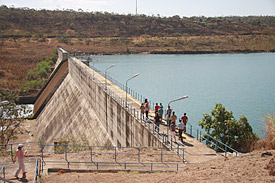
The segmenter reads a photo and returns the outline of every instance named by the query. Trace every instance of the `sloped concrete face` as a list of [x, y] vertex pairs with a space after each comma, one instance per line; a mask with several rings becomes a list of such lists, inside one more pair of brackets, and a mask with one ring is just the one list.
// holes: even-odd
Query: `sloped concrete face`
[[[159, 140], [133, 116], [114, 99], [106, 91], [104, 87], [102, 87], [102, 77], [96, 73], [95, 76], [99, 79], [93, 80], [94, 75], [93, 70], [77, 59], [68, 57], [68, 74], [64, 80], [47, 103], [37, 118], [37, 130], [39, 139], [49, 144], [58, 141], [62, 138], [71, 137], [78, 139], [84, 138], [89, 141], [89, 145], [111, 146], [115, 145], [117, 146], [148, 147], [162, 147], [164, 146], [160, 140]], [[121, 89], [118, 93], [124, 93]]]
[[68, 137], [76, 139], [83, 139], [88, 140], [90, 145], [114, 145], [106, 131], [99, 121], [97, 116], [88, 102], [87, 102], [82, 93], [74, 82], [74, 81], [69, 74], [65, 79], [46, 106], [37, 119], [37, 126], [38, 138], [50, 144], [57, 141], [61, 138], [66, 138]]

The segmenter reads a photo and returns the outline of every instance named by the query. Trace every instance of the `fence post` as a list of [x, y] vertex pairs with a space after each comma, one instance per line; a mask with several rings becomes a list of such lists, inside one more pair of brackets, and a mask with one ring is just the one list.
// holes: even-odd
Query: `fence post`
[[197, 129], [197, 141], [199, 137], [199, 129]]
[[163, 162], [163, 146], [161, 149], [161, 162]]
[[93, 161], [92, 158], [92, 145], [91, 148], [91, 161]]
[[65, 159], [67, 162], [67, 145], [65, 145]]
[[153, 163], [151, 163], [151, 171], [153, 171]]
[[116, 156], [117, 152], [116, 154], [117, 149], [116, 151], [116, 145], [115, 147], [115, 161], [117, 161], [117, 154]]
[[171, 147], [171, 151], [172, 149], [172, 135], [171, 138], [171, 142], [170, 140]]
[[216, 147], [216, 153], [217, 151], [217, 140], [215, 140], [215, 147], [216, 145], [215, 149]]
[[13, 159], [13, 154], [12, 143], [11, 146], [11, 158], [12, 162], [14, 162]]
[[138, 162], [140, 162], [140, 148], [138, 148]]
[[182, 151], [183, 152], [182, 156], [183, 154], [183, 164], [184, 162], [184, 147]]

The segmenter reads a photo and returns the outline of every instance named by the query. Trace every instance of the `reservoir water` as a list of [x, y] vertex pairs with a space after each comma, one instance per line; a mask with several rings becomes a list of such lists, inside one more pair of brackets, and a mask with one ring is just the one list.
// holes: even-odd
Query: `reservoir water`
[[275, 112], [275, 53], [259, 53], [255, 54], [217, 54], [195, 55], [114, 55], [92, 56], [93, 60], [101, 59], [93, 65], [102, 72], [114, 63], [115, 67], [108, 69], [107, 74], [124, 84], [130, 78], [138, 72], [140, 75], [128, 82], [128, 87], [139, 93], [153, 102], [162, 102], [165, 108], [167, 108], [168, 102], [188, 94], [189, 98], [171, 104], [178, 117], [180, 117], [186, 112], [190, 122], [194, 127], [198, 127], [198, 123], [202, 118], [204, 113], [210, 114], [216, 103], [221, 103], [228, 111], [232, 111], [236, 121], [243, 115], [245, 115], [256, 133], [262, 136], [265, 126], [263, 120], [264, 116]]

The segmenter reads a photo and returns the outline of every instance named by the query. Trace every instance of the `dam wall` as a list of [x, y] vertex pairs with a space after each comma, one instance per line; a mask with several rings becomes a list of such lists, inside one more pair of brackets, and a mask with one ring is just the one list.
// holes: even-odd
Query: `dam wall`
[[73, 138], [82, 140], [88, 142], [89, 145], [100, 145], [105, 146], [109, 145], [139, 147], [164, 147], [163, 143], [142, 124], [138, 119], [122, 106], [120, 102], [123, 99], [118, 97], [122, 95], [120, 93], [126, 94], [122, 91], [114, 95], [111, 94], [109, 88], [114, 86], [110, 86], [106, 89], [104, 82], [104, 78], [83, 63], [79, 60], [73, 57], [68, 57], [68, 73], [65, 78], [59, 86], [54, 92], [37, 117], [37, 126], [38, 138], [47, 143], [51, 143], [59, 141], [66, 138]]

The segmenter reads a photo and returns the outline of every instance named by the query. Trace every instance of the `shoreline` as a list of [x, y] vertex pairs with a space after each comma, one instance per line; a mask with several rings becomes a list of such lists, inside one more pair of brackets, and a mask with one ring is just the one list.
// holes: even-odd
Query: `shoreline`
[[[129, 53], [125, 52], [108, 52], [110, 53], [91, 52], [88, 54], [98, 55], [123, 55], [138, 54], [142, 55], [155, 54], [181, 54], [186, 55], [207, 54], [240, 54], [265, 53], [275, 53], [275, 50], [271, 50], [267, 51], [263, 50], [222, 50], [220, 51], [150, 51], [136, 52], [134, 51]], [[83, 53], [87, 54], [89, 53], [84, 52]]]

